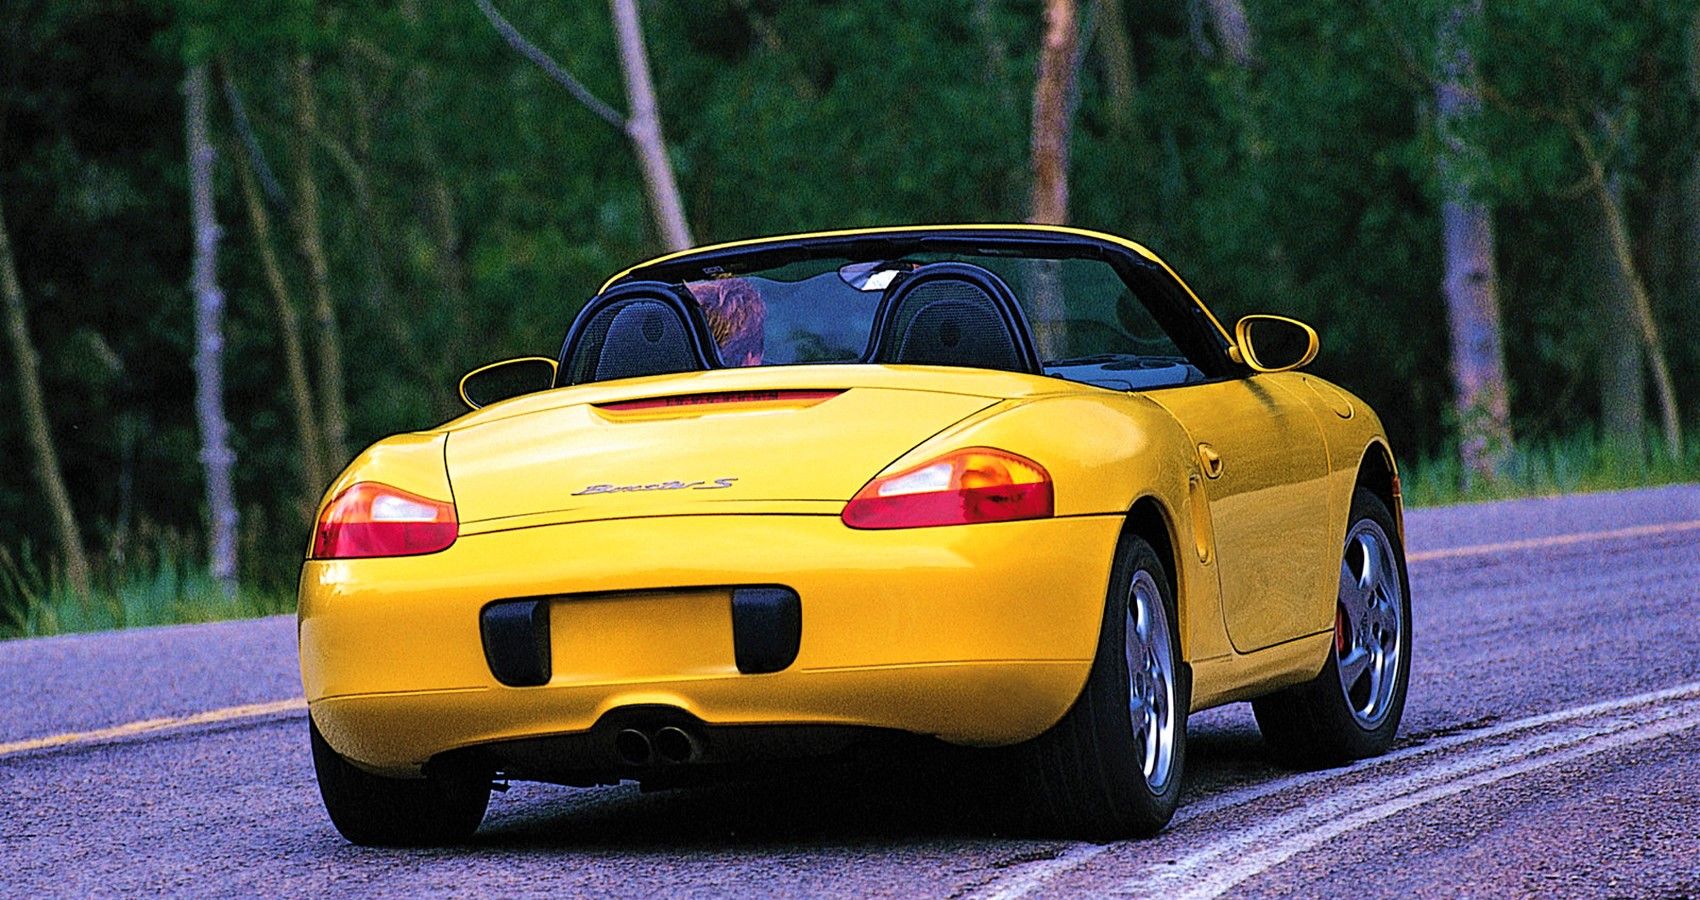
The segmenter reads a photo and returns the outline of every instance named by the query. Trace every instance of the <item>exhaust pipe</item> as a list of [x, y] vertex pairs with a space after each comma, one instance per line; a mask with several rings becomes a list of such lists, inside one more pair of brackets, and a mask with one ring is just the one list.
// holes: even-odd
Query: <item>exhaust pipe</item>
[[666, 726], [656, 732], [653, 744], [655, 752], [666, 762], [680, 764], [695, 760], [701, 753], [700, 743], [697, 738], [685, 730], [675, 726]]
[[619, 731], [614, 737], [614, 749], [620, 760], [627, 765], [639, 766], [648, 764], [652, 757], [652, 745], [649, 737], [637, 729], [627, 728]]

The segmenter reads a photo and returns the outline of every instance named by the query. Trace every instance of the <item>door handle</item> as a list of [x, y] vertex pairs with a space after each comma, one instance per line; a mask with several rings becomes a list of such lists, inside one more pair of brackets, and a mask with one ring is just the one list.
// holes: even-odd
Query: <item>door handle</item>
[[1219, 453], [1209, 443], [1199, 443], [1198, 450], [1205, 474], [1210, 480], [1219, 478], [1223, 470], [1223, 461]]

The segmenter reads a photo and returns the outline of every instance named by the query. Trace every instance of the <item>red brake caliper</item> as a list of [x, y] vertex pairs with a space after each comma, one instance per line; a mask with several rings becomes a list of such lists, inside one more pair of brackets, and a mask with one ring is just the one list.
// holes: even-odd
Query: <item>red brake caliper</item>
[[1343, 655], [1346, 650], [1346, 619], [1343, 606], [1337, 606], [1335, 637], [1335, 641], [1337, 654]]

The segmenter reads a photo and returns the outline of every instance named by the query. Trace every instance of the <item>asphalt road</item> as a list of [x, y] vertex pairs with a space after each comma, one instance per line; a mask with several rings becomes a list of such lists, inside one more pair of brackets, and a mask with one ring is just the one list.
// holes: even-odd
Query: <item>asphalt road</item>
[[[176, 895], [320, 894], [865, 895], [996, 897], [1128, 894], [1142, 896], [1700, 896], [1700, 485], [1412, 512], [1409, 518], [1416, 633], [1412, 689], [1399, 745], [1386, 759], [1302, 774], [1269, 764], [1245, 704], [1195, 716], [1183, 809], [1169, 830], [1154, 840], [1096, 846], [1020, 834], [1000, 814], [996, 779], [947, 777], [948, 769], [891, 759], [743, 784], [644, 795], [629, 787], [579, 790], [521, 783], [495, 797], [484, 827], [470, 846], [443, 851], [376, 851], [349, 846], [333, 831], [318, 802], [307, 747], [289, 618], [0, 643], [0, 896], [166, 893]], [[258, 703], [220, 722], [183, 717]]]

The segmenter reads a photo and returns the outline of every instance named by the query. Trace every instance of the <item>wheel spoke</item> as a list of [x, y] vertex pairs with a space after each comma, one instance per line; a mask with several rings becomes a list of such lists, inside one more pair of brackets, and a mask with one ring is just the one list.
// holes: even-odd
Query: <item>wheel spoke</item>
[[1385, 567], [1382, 548], [1377, 540], [1365, 533], [1358, 538], [1359, 549], [1361, 554], [1363, 571], [1358, 580], [1358, 586], [1367, 593], [1377, 592], [1383, 586], [1385, 578]]
[[1341, 680], [1343, 685], [1348, 691], [1356, 685], [1370, 667], [1373, 660], [1369, 648], [1361, 645], [1352, 647], [1347, 653], [1340, 658], [1338, 663]]
[[1171, 694], [1174, 671], [1172, 623], [1160, 589], [1152, 573], [1144, 569], [1135, 571], [1127, 598], [1124, 643], [1130, 736], [1145, 782], [1155, 790], [1170, 782], [1174, 750], [1173, 699]]
[[1353, 630], [1360, 624], [1368, 613], [1371, 597], [1361, 583], [1358, 576], [1351, 568], [1349, 558], [1342, 561], [1339, 595], [1339, 600], [1346, 613], [1348, 630]]
[[1132, 631], [1133, 625], [1131, 619], [1128, 626], [1129, 630], [1126, 640], [1124, 652], [1128, 673], [1131, 678], [1146, 668], [1149, 651], [1143, 640]]
[[1402, 644], [1409, 627], [1405, 605], [1404, 583], [1399, 575], [1397, 548], [1385, 529], [1373, 519], [1365, 518], [1354, 523], [1348, 533], [1343, 555], [1339, 599], [1340, 614], [1344, 619], [1337, 631], [1337, 666], [1344, 698], [1358, 722], [1366, 727], [1376, 727], [1385, 717], [1399, 686]]
[[1392, 640], [1396, 638], [1400, 623], [1400, 612], [1388, 598], [1382, 598], [1375, 606], [1371, 621], [1377, 633], [1384, 636], [1382, 640]]
[[1378, 648], [1365, 652], [1370, 661], [1367, 667], [1368, 682], [1367, 702], [1363, 710], [1365, 714], [1373, 715], [1377, 713], [1383, 700], [1381, 688], [1387, 677], [1386, 666], [1387, 657]]

